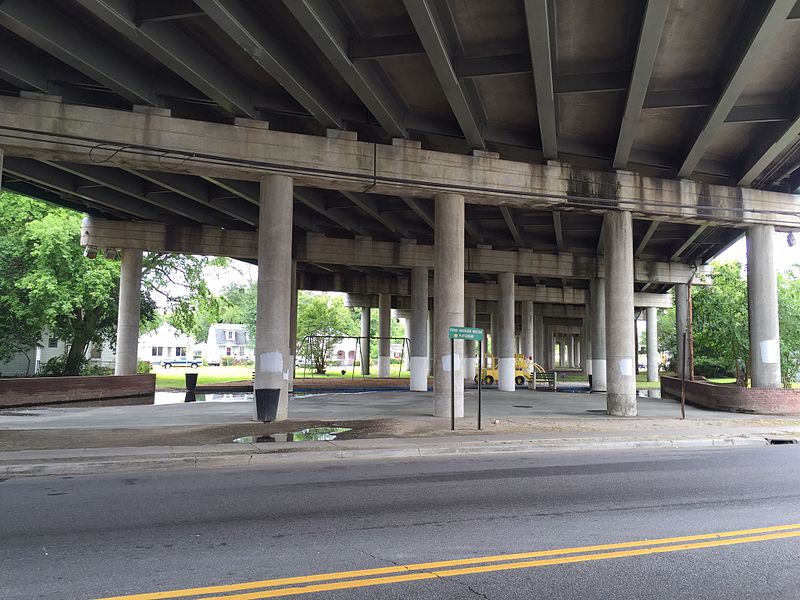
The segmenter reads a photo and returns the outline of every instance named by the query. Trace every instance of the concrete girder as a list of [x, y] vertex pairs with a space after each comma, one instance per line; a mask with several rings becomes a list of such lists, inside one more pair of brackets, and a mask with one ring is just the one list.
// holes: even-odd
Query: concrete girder
[[358, 235], [367, 236], [366, 230], [355, 220], [346, 215], [338, 214], [334, 211], [328, 208], [325, 201], [317, 190], [304, 189], [300, 190], [295, 188], [294, 193], [295, 199], [312, 210], [324, 216], [338, 226], [355, 231]]
[[677, 247], [670, 256], [670, 262], [677, 261], [689, 247], [709, 226], [701, 225], [696, 227], [692, 234]]
[[745, 153], [742, 163], [740, 174], [737, 181], [737, 185], [744, 186], [750, 186], [772, 162], [777, 157], [792, 144], [796, 142], [800, 132], [800, 101], [795, 116], [788, 124], [777, 124], [756, 141]]
[[414, 34], [387, 36], [372, 38], [366, 38], [354, 37], [349, 40], [348, 56], [352, 60], [366, 60], [390, 57], [423, 54], [425, 50], [418, 36]]
[[[469, 202], [545, 209], [564, 208], [587, 210], [627, 209], [638, 218], [663, 217], [665, 221], [745, 227], [750, 224], [771, 224], [783, 230], [800, 228], [794, 195], [777, 192], [698, 183], [690, 180], [673, 180], [619, 172], [614, 187], [607, 186], [610, 197], [586, 196], [574, 182], [608, 179], [606, 172], [574, 169], [566, 165], [538, 165], [481, 156], [467, 156], [435, 151], [200, 122], [167, 116], [64, 104], [40, 99], [0, 97], [0, 143], [8, 154], [47, 160], [92, 163], [232, 179], [254, 180], [266, 172], [290, 173], [298, 185], [371, 192], [392, 195], [430, 197], [438, 191], [453, 190], [464, 194]], [[213, 149], [208, 148], [208, 139], [215, 139]]]
[[499, 208], [505, 222], [513, 238], [518, 245], [524, 249], [525, 245], [511, 214], [510, 210], [507, 206], [500, 205]]
[[624, 169], [628, 162], [633, 144], [647, 90], [669, 7], [669, 0], [648, 0], [646, 6], [637, 49], [634, 65], [612, 166], [616, 169]]
[[[91, 219], [85, 231], [85, 244], [118, 247], [137, 247], [152, 251], [172, 251], [193, 254], [224, 256], [251, 260], [256, 258], [256, 234], [250, 231], [224, 230], [212, 227], [198, 228], [166, 225], [162, 223], [141, 224]], [[388, 269], [409, 269], [416, 266], [433, 268], [433, 246], [410, 243], [398, 243], [377, 241], [370, 238], [342, 239], [310, 234], [296, 244], [295, 260], [303, 262], [354, 267], [368, 267]], [[551, 254], [545, 253], [505, 251], [483, 248], [466, 248], [465, 253], [465, 268], [466, 272], [487, 273], [512, 272], [522, 275], [574, 279], [590, 279], [603, 272], [604, 266], [602, 258], [574, 255], [570, 253]], [[688, 282], [695, 272], [695, 267], [679, 263], [648, 261], [635, 261], [634, 272], [635, 281], [671, 284]], [[701, 286], [710, 268], [700, 266], [694, 283]]]
[[[661, 222], [657, 220], [653, 220], [649, 226], [645, 234], [639, 243], [636, 247], [634, 251], [634, 258], [638, 258], [642, 254], [650, 240], [654, 234]], [[601, 234], [601, 238], [603, 237]]]
[[428, 58], [445, 95], [468, 143], [473, 148], [485, 149], [485, 144], [481, 131], [481, 125], [477, 120], [469, 98], [456, 75], [452, 63], [445, 35], [431, 0], [403, 0], [404, 5], [424, 47]]
[[204, 180], [190, 176], [149, 171], [139, 171], [129, 170], [133, 174], [193, 201], [252, 226], [258, 226], [258, 210], [249, 203], [237, 198], [233, 199], [217, 200], [209, 196]]
[[282, 47], [254, 16], [251, 9], [241, 0], [197, 0], [197, 5], [266, 72], [272, 77], [313, 116], [325, 127], [342, 128], [342, 121], [333, 99], [311, 79], [291, 53]]
[[728, 77], [722, 86], [722, 90], [708, 114], [702, 127], [691, 144], [678, 170], [678, 177], [689, 177], [692, 173], [720, 128], [747, 84], [760, 64], [763, 57], [778, 34], [794, 5], [797, 0], [772, 0], [769, 2], [748, 4], [748, 8], [754, 11], [748, 20], [748, 31], [742, 36], [743, 44], [740, 51], [733, 55]]
[[405, 138], [407, 134], [402, 111], [391, 93], [370, 64], [363, 62], [353, 63], [348, 54], [348, 45], [349, 33], [328, 3], [321, 0], [283, 0], [286, 6], [338, 72], [381, 125], [387, 133], [393, 136]]
[[152, 75], [111, 46], [101, 42], [91, 30], [72, 22], [68, 28], [52, 9], [51, 3], [41, 0], [9, 0], [0, 4], [0, 24], [36, 46], [119, 94], [134, 104], [156, 105], [157, 101], [152, 89]]
[[368, 215], [377, 221], [391, 232], [401, 238], [410, 238], [411, 236], [408, 230], [394, 215], [380, 212], [377, 206], [377, 200], [365, 194], [345, 191], [341, 191], [344, 196]]
[[211, 224], [213, 213], [191, 201], [181, 196], [171, 195], [163, 199], [147, 193], [142, 184], [142, 179], [132, 174], [119, 169], [78, 164], [42, 161], [47, 164], [78, 176], [121, 193], [170, 213], [204, 224]]
[[227, 112], [235, 115], [257, 117], [252, 100], [252, 92], [229, 68], [202, 48], [172, 23], [165, 21], [149, 21], [137, 26], [133, 4], [122, 0], [77, 0], [77, 2], [106, 24], [124, 36], [214, 101]]
[[558, 160], [557, 124], [553, 80], [553, 64], [551, 44], [551, 22], [549, 13], [548, 0], [524, 0], [525, 12], [537, 106], [537, 113], [544, 159], [549, 160]]
[[124, 194], [105, 188], [81, 188], [77, 184], [75, 176], [51, 165], [33, 160], [13, 157], [5, 157], [3, 163], [3, 170], [6, 177], [11, 174], [25, 180], [70, 196], [123, 213], [129, 213], [138, 218], [150, 221], [158, 220], [161, 216], [158, 210], [150, 204], [142, 204]]
[[25, 53], [7, 37], [3, 35], [0, 39], [0, 76], [23, 90], [46, 92], [48, 88], [48, 79], [46, 70], [39, 60], [34, 59]]

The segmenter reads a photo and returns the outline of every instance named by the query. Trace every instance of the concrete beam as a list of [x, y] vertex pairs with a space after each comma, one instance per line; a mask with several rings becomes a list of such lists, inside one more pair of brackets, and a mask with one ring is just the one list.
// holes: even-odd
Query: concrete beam
[[336, 70], [390, 136], [407, 137], [402, 111], [391, 93], [371, 65], [365, 62], [352, 62], [348, 52], [349, 33], [329, 4], [322, 0], [284, 0], [284, 3]]
[[536, 165], [482, 156], [468, 156], [411, 148], [296, 134], [123, 111], [61, 104], [32, 99], [0, 97], [0, 142], [7, 154], [41, 159], [91, 163], [231, 179], [256, 180], [265, 172], [292, 174], [297, 185], [429, 198], [439, 191], [462, 192], [470, 203], [549, 209], [601, 210], [628, 209], [638, 218], [662, 217], [668, 221], [743, 227], [749, 224], [771, 224], [782, 230], [800, 228], [794, 195], [777, 192], [704, 184], [683, 180], [653, 178], [635, 174], [617, 174], [615, 185], [602, 187], [611, 197], [590, 196], [577, 182], [609, 180], [606, 172], [575, 169], [567, 165]]
[[470, 100], [455, 73], [444, 33], [438, 16], [431, 0], [403, 0], [406, 10], [423, 45], [433, 70], [468, 143], [473, 148], [485, 149], [485, 144], [480, 131], [481, 127], [475, 116]]
[[778, 35], [797, 0], [774, 0], [770, 2], [749, 4], [747, 9], [754, 11], [747, 19], [747, 31], [741, 37], [742, 45], [738, 52], [733, 52], [727, 78], [723, 83], [722, 90], [708, 114], [700, 130], [688, 149], [678, 171], [678, 177], [690, 177], [747, 84], [751, 81], [752, 77], [774, 40]]
[[123, 0], [76, 0], [85, 8], [102, 21], [142, 49], [215, 102], [227, 112], [236, 115], [253, 117], [257, 116], [252, 100], [252, 92], [245, 83], [236, 76], [231, 69], [205, 50], [173, 23], [165, 21], [150, 21], [136, 25], [134, 4]]
[[525, 0], [525, 15], [527, 22], [527, 27], [537, 106], [537, 112], [544, 160], [554, 160], [558, 159], [557, 124], [553, 83], [553, 75], [551, 41], [551, 27], [548, 0]]
[[[152, 251], [170, 251], [194, 254], [225, 256], [251, 260], [256, 258], [256, 233], [248, 231], [226, 230], [210, 227], [192, 227], [170, 226], [160, 223], [144, 223], [122, 222], [93, 219], [88, 222], [84, 244], [114, 248], [137, 247]], [[433, 267], [433, 246], [427, 245], [376, 241], [370, 238], [343, 239], [310, 234], [297, 243], [295, 258], [299, 261], [330, 265], [395, 269], [409, 269], [416, 266]], [[590, 279], [603, 272], [604, 264], [603, 259], [566, 253], [554, 254], [531, 252], [504, 251], [485, 248], [467, 248], [465, 252], [465, 268], [466, 272], [487, 273], [514, 272], [521, 275], [575, 279]], [[671, 284], [688, 282], [695, 270], [693, 266], [680, 263], [645, 261], [639, 260], [634, 263], [634, 281]], [[699, 285], [710, 271], [709, 267], [699, 267], [694, 283]]]
[[290, 51], [282, 47], [270, 32], [264, 28], [247, 3], [239, 0], [197, 0], [197, 5], [236, 43], [265, 71], [272, 77], [315, 118], [325, 127], [342, 128], [342, 123], [334, 101], [304, 70]]

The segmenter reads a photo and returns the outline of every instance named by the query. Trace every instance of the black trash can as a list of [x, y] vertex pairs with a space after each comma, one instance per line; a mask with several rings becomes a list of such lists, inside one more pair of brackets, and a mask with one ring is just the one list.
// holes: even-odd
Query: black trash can
[[196, 396], [195, 392], [191, 391], [186, 391], [184, 401], [185, 403], [196, 402]]
[[255, 395], [257, 420], [264, 422], [271, 422], [276, 420], [280, 393], [280, 389], [267, 388], [265, 389], [255, 389]]
[[196, 388], [198, 376], [198, 373], [185, 373], [185, 381], [186, 389], [193, 392]]
[[591, 390], [592, 384], [592, 374], [589, 374], [588, 377], [588, 383]]

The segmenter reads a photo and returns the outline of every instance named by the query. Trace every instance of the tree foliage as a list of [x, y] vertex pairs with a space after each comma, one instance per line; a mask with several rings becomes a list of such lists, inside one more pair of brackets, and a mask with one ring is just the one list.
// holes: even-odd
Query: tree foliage
[[784, 387], [790, 388], [800, 372], [800, 265], [794, 265], [778, 277], [778, 288], [780, 343], [781, 377]]
[[[114, 342], [116, 331], [120, 265], [117, 260], [105, 258], [101, 252], [93, 260], [85, 257], [80, 242], [81, 214], [13, 193], [3, 191], [0, 195], [0, 349], [0, 358], [5, 359], [36, 346], [43, 331], [47, 330], [67, 343], [68, 353], [50, 366], [55, 374], [78, 375], [85, 362], [85, 353], [90, 343]], [[167, 307], [170, 322], [183, 331], [192, 330], [196, 308], [215, 302], [205, 283], [202, 270], [210, 264], [224, 264], [226, 260], [168, 254], [147, 254], [144, 259], [141, 320], [146, 330], [158, 325], [156, 296], [161, 298], [160, 304]]]
[[297, 336], [298, 342], [296, 354], [310, 361], [313, 365], [317, 373], [324, 374], [330, 353], [333, 347], [340, 343], [344, 337], [357, 336], [358, 330], [352, 310], [345, 307], [341, 296], [301, 291], [298, 295]]

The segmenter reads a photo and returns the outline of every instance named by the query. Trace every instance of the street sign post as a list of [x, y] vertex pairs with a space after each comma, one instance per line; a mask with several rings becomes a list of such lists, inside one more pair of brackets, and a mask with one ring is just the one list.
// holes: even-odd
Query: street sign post
[[483, 345], [484, 333], [483, 329], [472, 327], [451, 326], [449, 329], [449, 337], [451, 341], [451, 430], [455, 430], [455, 394], [454, 389], [455, 375], [454, 340], [459, 339], [478, 342], [478, 351], [479, 363], [478, 376], [477, 429], [481, 431], [481, 403], [482, 379], [483, 357]]

